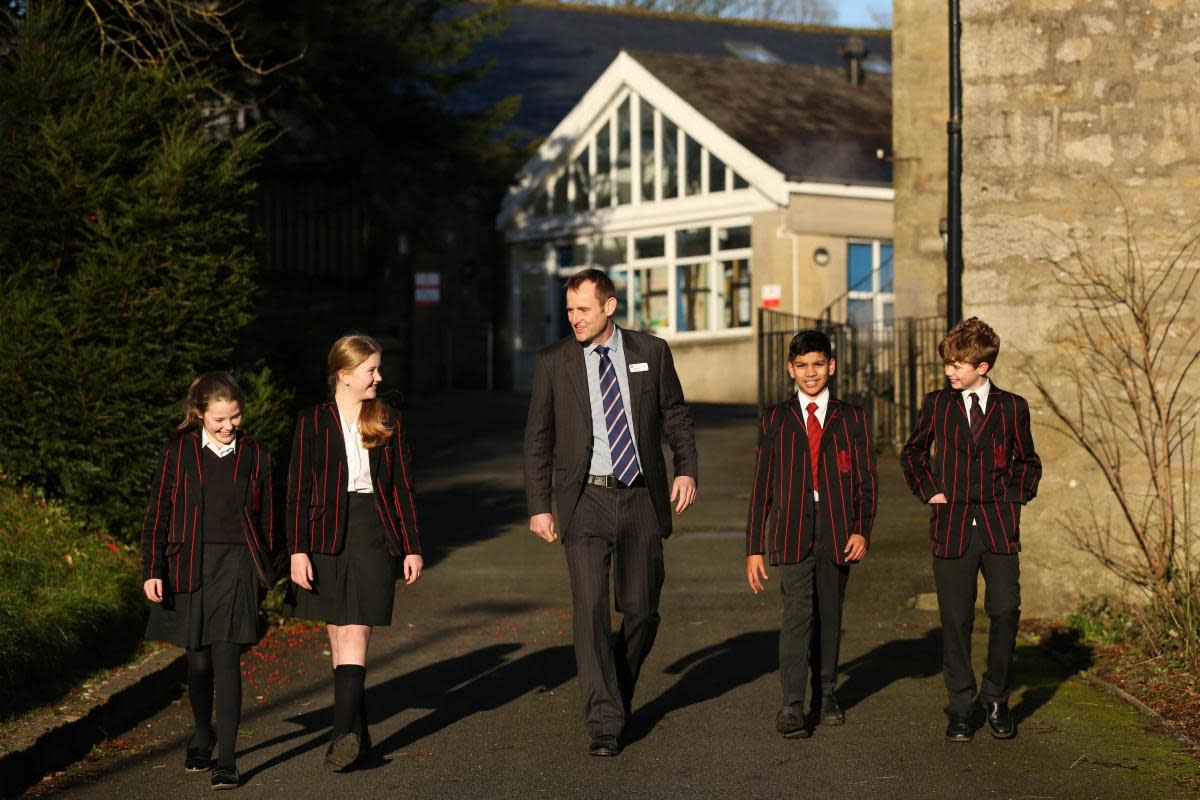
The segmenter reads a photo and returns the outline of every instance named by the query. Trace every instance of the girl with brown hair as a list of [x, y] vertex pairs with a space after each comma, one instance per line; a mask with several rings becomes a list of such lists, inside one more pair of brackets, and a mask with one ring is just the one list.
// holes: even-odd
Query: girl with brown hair
[[[152, 481], [150, 499], [142, 528], [144, 594], [153, 602], [145, 637], [170, 642], [186, 649], [188, 691], [196, 727], [186, 749], [185, 770], [192, 772], [209, 771], [214, 743], [220, 753], [210, 778], [213, 789], [234, 789], [239, 783], [235, 752], [241, 708], [240, 660], [243, 649], [261, 639], [259, 605], [264, 592], [272, 585], [270, 554], [274, 547], [270, 454], [265, 447], [239, 432], [245, 395], [229, 372], [209, 372], [196, 377], [189, 389], [178, 434], [166, 443]], [[215, 689], [216, 731], [212, 725]]]
[[289, 472], [286, 522], [291, 581], [287, 602], [292, 616], [326, 622], [334, 676], [333, 734], [324, 759], [327, 766], [340, 772], [367, 755], [371, 749], [364, 692], [367, 651], [373, 627], [391, 624], [398, 559], [407, 585], [419, 579], [423, 566], [413, 496], [411, 463], [398, 412], [376, 398], [381, 379], [381, 346], [369, 336], [350, 333], [334, 343], [327, 358], [333, 399], [301, 412], [296, 424]]

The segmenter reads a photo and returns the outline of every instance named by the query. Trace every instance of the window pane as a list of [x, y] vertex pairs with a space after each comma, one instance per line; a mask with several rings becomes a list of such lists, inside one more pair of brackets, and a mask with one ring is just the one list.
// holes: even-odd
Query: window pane
[[710, 228], [683, 229], [676, 232], [676, 258], [683, 258], [710, 254], [711, 249]]
[[883, 304], [884, 323], [889, 326], [894, 325], [894, 304], [890, 302]]
[[664, 266], [660, 265], [655, 267], [646, 267], [630, 270], [633, 283], [633, 327], [647, 332], [655, 329], [666, 329], [668, 325], [668, 299], [667, 272]]
[[662, 257], [665, 253], [665, 244], [663, 236], [653, 236], [635, 239], [634, 256], [637, 259]]
[[701, 161], [702, 151], [700, 145], [688, 135], [685, 139], [686, 157], [686, 174], [685, 189], [688, 196], [699, 194], [702, 188]]
[[568, 176], [565, 171], [556, 178], [553, 196], [553, 205], [552, 209], [554, 214], [564, 214], [568, 212], [567, 198]]
[[722, 250], [728, 250], [744, 248], [749, 248], [751, 244], [751, 230], [750, 226], [736, 226], [738, 227], [724, 228], [720, 229], [718, 233], [718, 248]]
[[750, 266], [748, 258], [722, 262], [723, 279], [722, 287], [723, 323], [724, 328], [750, 327], [751, 323], [751, 285]]
[[581, 265], [583, 258], [585, 249], [582, 244], [569, 243], [556, 245], [557, 261], [557, 267], [563, 268]]
[[662, 195], [664, 199], [676, 197], [678, 193], [677, 170], [678, 164], [677, 127], [667, 119], [662, 117], [661, 131], [662, 135], [662, 162], [661, 167]]
[[890, 244], [883, 244], [880, 248], [881, 291], [885, 293], [890, 293], [894, 291], [894, 257], [893, 246]]
[[574, 184], [574, 191], [573, 210], [579, 212], [588, 210], [588, 186], [587, 163], [587, 154], [586, 149], [575, 161], [572, 171], [572, 177]]
[[709, 305], [711, 298], [709, 283], [709, 264], [705, 263], [676, 267], [676, 277], [678, 294], [677, 303], [677, 331], [707, 330], [709, 326]]
[[873, 312], [874, 300], [868, 300], [850, 299], [848, 302], [848, 323], [853, 326], [870, 326], [873, 322]]
[[627, 204], [631, 202], [631, 182], [632, 178], [630, 104], [630, 98], [626, 97], [620, 106], [617, 113], [617, 135], [616, 160], [617, 172], [616, 178], [617, 184], [617, 200], [619, 204]]
[[709, 155], [709, 192], [721, 192], [725, 190], [726, 182], [726, 166], [722, 161], [710, 152]]
[[735, 172], [733, 176], [733, 189], [743, 189], [748, 188], [748, 182], [738, 174]]
[[610, 128], [606, 123], [598, 132], [594, 144], [596, 151], [596, 173], [593, 178], [597, 194], [597, 208], [604, 208], [611, 205], [612, 193], [610, 170], [611, 166], [611, 141]]
[[603, 237], [596, 240], [593, 245], [593, 253], [592, 262], [596, 267], [606, 268], [624, 263], [626, 259], [626, 237]]
[[643, 100], [640, 104], [641, 189], [641, 198], [645, 201], [654, 201], [655, 197], [654, 187], [655, 181], [654, 138], [654, 109]]
[[623, 268], [608, 271], [613, 281], [616, 290], [617, 302], [617, 308], [614, 318], [616, 323], [624, 326], [629, 324], [628, 315], [627, 290], [628, 284], [628, 272]]
[[535, 216], [543, 217], [549, 215], [550, 211], [549, 186], [544, 190], [539, 192], [535, 203], [534, 212]]
[[860, 291], [869, 292], [873, 291], [872, 274], [872, 248], [870, 244], [850, 243], [848, 253], [848, 290], [853, 291]]

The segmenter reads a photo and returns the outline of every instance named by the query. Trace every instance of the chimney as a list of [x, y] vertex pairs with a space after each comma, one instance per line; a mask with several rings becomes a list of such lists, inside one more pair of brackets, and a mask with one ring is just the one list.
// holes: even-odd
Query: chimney
[[852, 85], [857, 86], [862, 85], [864, 78], [864, 72], [862, 68], [862, 64], [869, 52], [863, 39], [857, 36], [850, 36], [839, 49], [839, 54], [847, 63], [848, 77]]

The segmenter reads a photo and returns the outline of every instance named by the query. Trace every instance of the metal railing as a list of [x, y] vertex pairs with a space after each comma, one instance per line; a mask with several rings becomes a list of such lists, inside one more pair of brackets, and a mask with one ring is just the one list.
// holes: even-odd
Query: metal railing
[[759, 410], [784, 401], [796, 389], [786, 370], [789, 342], [796, 331], [806, 328], [822, 330], [830, 337], [838, 364], [830, 389], [840, 398], [865, 408], [872, 423], [873, 435], [879, 445], [902, 446], [915, 426], [922, 399], [927, 392], [940, 388], [945, 381], [937, 346], [945, 334], [945, 320], [940, 317], [898, 319], [891, 323], [878, 322], [870, 325], [855, 326], [760, 309], [758, 322]]

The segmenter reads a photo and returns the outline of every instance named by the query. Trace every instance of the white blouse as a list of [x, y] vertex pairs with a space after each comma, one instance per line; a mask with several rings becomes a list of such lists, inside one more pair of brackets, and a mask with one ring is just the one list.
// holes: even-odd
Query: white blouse
[[349, 492], [362, 493], [372, 493], [369, 457], [367, 450], [364, 446], [357, 421], [351, 423], [341, 422], [348, 467], [347, 474], [347, 488]]

